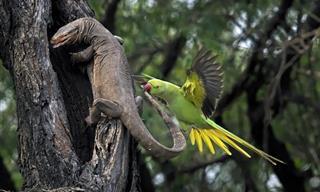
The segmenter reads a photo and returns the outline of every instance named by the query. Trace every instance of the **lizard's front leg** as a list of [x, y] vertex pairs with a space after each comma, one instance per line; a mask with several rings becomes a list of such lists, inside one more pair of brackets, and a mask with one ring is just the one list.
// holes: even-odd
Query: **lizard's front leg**
[[[88, 62], [92, 59], [94, 54], [94, 50], [91, 44], [90, 46], [89, 46], [83, 50], [78, 52], [73, 53], [69, 53], [71, 54], [71, 60], [74, 65], [77, 63], [83, 63]], [[114, 36], [122, 46], [123, 42], [124, 44], [124, 40], [121, 37], [117, 36]]]
[[72, 64], [74, 65], [78, 63], [83, 63], [91, 61], [92, 57], [93, 59], [94, 50], [92, 46], [88, 46], [88, 47], [81, 51], [80, 52], [70, 53], [71, 57]]

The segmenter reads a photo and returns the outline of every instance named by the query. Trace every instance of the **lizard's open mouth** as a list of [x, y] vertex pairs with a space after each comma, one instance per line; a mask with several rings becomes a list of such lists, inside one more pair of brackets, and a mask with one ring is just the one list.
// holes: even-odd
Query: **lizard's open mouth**
[[53, 46], [53, 48], [56, 48], [69, 43], [74, 39], [75, 36], [76, 38], [76, 33], [78, 33], [78, 30], [75, 28], [66, 32], [60, 32], [58, 31], [51, 39], [51, 41], [50, 41]]

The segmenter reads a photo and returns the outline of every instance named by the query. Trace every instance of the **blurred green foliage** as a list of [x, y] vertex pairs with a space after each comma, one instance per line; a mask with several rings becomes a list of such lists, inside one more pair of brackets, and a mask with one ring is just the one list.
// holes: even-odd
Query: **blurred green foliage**
[[[116, 34], [125, 39], [124, 46], [130, 62], [135, 72], [140, 73], [142, 72], [160, 78], [164, 78], [161, 69], [165, 58], [166, 44], [181, 35], [186, 37], [187, 41], [182, 53], [170, 74], [166, 79], [170, 81], [181, 85], [185, 78], [185, 70], [192, 64], [192, 59], [196, 52], [198, 43], [215, 52], [225, 71], [224, 86], [225, 93], [230, 91], [247, 65], [252, 50], [253, 38], [257, 37], [268, 21], [278, 9], [279, 1], [273, 0], [264, 1], [260, 0], [256, 1], [212, 1], [194, 0], [164, 1], [142, 0], [140, 1], [121, 1], [118, 8], [116, 19]], [[245, 176], [244, 169], [248, 170], [259, 191], [281, 191], [281, 185], [274, 174], [269, 164], [262, 160], [254, 159], [245, 161], [245, 168], [238, 165], [231, 161], [219, 164], [214, 164], [198, 170], [191, 174], [178, 174], [173, 181], [166, 181], [164, 177], [166, 171], [162, 164], [154, 161], [149, 156], [146, 160], [151, 172], [154, 177], [154, 181], [159, 191], [166, 191], [170, 190], [177, 191], [205, 191], [209, 190], [222, 191], [244, 191], [245, 185]], [[286, 144], [299, 170], [307, 170], [311, 167], [314, 175], [319, 175], [319, 155], [320, 149], [315, 138], [319, 138], [319, 119], [311, 106], [306, 106], [291, 102], [280, 115], [271, 122], [278, 138]], [[294, 90], [310, 98], [314, 102], [318, 99], [319, 83], [308, 75], [303, 75], [297, 71], [309, 70], [308, 65], [312, 65], [314, 70], [319, 70], [319, 66], [314, 65], [319, 59], [316, 53], [319, 49], [319, 44], [314, 44], [312, 51], [305, 55], [299, 62], [299, 68], [295, 73]], [[247, 113], [246, 95], [243, 95], [222, 113], [227, 127], [237, 134], [250, 141], [250, 131]], [[273, 35], [274, 40], [270, 52], [270, 63], [273, 59], [271, 51], [282, 48], [284, 43], [300, 25], [298, 21], [301, 14], [305, 16], [311, 12], [312, 5], [303, 1], [297, 1], [290, 10], [286, 21], [291, 33], [284, 28], [277, 29]], [[176, 169], [195, 163], [218, 158], [221, 154], [213, 156], [208, 153], [199, 154], [195, 148], [190, 145], [186, 151], [172, 161]], [[144, 118], [148, 126], [157, 137], [168, 144], [168, 132], [155, 112], [146, 106], [144, 113]], [[263, 99], [268, 96], [268, 89], [263, 89], [259, 95]], [[104, 14], [99, 12], [100, 9], [92, 4], [92, 8], [96, 11], [98, 18]], [[308, 180], [306, 184], [307, 189], [312, 189]], [[154, 52], [149, 50], [155, 50], [160, 47], [165, 49]], [[310, 63], [310, 57], [315, 60]], [[100, 1], [102, 6], [105, 1]]]
[[1, 59], [0, 62], [0, 147], [0, 155], [3, 159], [4, 163], [11, 175], [12, 180], [13, 180], [18, 188], [20, 188], [22, 184], [22, 178], [20, 174], [16, 163], [17, 157], [17, 137], [16, 133], [17, 125], [16, 111], [14, 93], [13, 84], [11, 80], [8, 71], [3, 67]]

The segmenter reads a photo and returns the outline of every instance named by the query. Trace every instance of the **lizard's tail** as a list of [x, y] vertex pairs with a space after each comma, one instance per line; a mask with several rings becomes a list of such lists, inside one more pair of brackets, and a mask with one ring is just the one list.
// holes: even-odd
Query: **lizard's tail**
[[[153, 137], [144, 124], [139, 115], [138, 110], [139, 110], [137, 106], [126, 107], [129, 111], [122, 113], [121, 119], [134, 138], [137, 139], [140, 144], [145, 148], [147, 152], [156, 157], [162, 159], [169, 159], [176, 156], [185, 149], [186, 145], [186, 140], [183, 134], [180, 129], [178, 121], [174, 118], [170, 117], [161, 107], [152, 96], [145, 92], [144, 93], [145, 97], [150, 103], [158, 112], [166, 124], [170, 131], [170, 133], [173, 139], [173, 146], [170, 148], [165, 146], [160, 143]], [[142, 99], [140, 96], [140, 107], [141, 105]], [[139, 106], [139, 100], [136, 100], [136, 101]], [[134, 102], [128, 102], [131, 103], [136, 103]]]
[[192, 128], [191, 132], [190, 133], [190, 139], [193, 146], [196, 142], [197, 143], [199, 151], [202, 152], [203, 150], [202, 142], [203, 140], [208, 147], [211, 153], [215, 153], [214, 146], [213, 148], [212, 142], [222, 149], [223, 151], [229, 155], [231, 155], [231, 153], [226, 145], [227, 144], [244, 155], [249, 158], [251, 158], [251, 156], [244, 150], [239, 146], [239, 144], [246, 147], [275, 165], [278, 163], [284, 163], [284, 162], [274, 157], [255, 147], [249, 143], [232, 133], [226, 130], [217, 124], [213, 121], [209, 119], [205, 119], [211, 127], [212, 128], [204, 129]]
[[143, 146], [148, 153], [158, 158], [163, 159], [169, 159], [177, 155], [186, 148], [186, 142], [185, 138], [178, 125], [177, 121], [166, 122], [170, 130], [171, 135], [173, 139], [173, 146], [170, 148], [163, 145], [156, 140], [151, 134], [145, 126], [139, 115], [137, 111], [135, 112], [131, 112], [130, 115], [127, 112], [127, 117], [121, 118], [124, 124], [130, 132], [133, 137]]

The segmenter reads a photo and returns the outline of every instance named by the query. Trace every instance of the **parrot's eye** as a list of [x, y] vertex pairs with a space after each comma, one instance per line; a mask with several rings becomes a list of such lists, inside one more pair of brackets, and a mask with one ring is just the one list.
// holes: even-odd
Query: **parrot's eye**
[[159, 88], [159, 85], [153, 87], [158, 88]]

